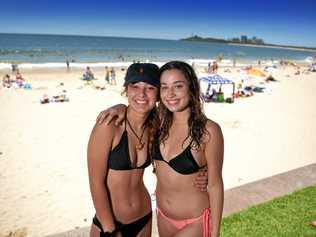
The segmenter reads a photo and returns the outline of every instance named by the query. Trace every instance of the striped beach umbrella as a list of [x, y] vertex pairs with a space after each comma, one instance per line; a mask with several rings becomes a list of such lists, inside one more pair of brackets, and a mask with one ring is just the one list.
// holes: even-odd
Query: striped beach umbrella
[[202, 77], [201, 76], [200, 81], [208, 82], [210, 84], [234, 84], [234, 82], [228, 79], [222, 77], [222, 76], [215, 74], [216, 75]]

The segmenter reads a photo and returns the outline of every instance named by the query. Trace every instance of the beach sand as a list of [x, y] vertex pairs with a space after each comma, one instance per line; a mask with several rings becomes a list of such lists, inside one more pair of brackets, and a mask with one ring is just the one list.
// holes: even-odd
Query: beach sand
[[[126, 99], [120, 95], [125, 71], [117, 69], [118, 86], [106, 85], [106, 90], [97, 90], [92, 85], [87, 86], [79, 79], [83, 71], [78, 69], [68, 72], [63, 68], [57, 69], [34, 69], [22, 70], [23, 76], [32, 84], [33, 90], [13, 89], [0, 89], [1, 112], [0, 139], [0, 236], [6, 236], [17, 231], [19, 236], [44, 236], [89, 226], [94, 212], [89, 190], [86, 157], [86, 149], [89, 135], [99, 112], [112, 105], [119, 103], [126, 103]], [[287, 67], [272, 73], [279, 82], [271, 82], [263, 85], [268, 89], [263, 93], [256, 93], [253, 97], [237, 99], [234, 104], [212, 103], [205, 104], [205, 111], [208, 117], [221, 125], [225, 140], [225, 158], [223, 172], [225, 190], [234, 187], [310, 164], [315, 163], [316, 132], [316, 73], [294, 75], [294, 69]], [[41, 104], [39, 99], [44, 95], [52, 96], [65, 89], [70, 102]], [[154, 189], [155, 179], [150, 168], [146, 171], [145, 182], [151, 193]], [[104, 85], [104, 69], [92, 69], [98, 79], [94, 83], [100, 86]], [[231, 73], [226, 73], [220, 68], [219, 74], [232, 78], [239, 75], [238, 69], [231, 68]], [[10, 71], [2, 70], [0, 77]]]

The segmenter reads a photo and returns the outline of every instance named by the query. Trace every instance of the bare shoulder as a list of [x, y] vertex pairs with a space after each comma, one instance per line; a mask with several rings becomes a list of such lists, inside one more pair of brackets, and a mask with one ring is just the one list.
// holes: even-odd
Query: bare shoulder
[[224, 150], [224, 140], [221, 128], [219, 124], [211, 120], [208, 120], [206, 124], [207, 135], [207, 139], [205, 143], [205, 152], [207, 161], [212, 163], [210, 164], [213, 164], [208, 168], [214, 167], [212, 168], [220, 167], [222, 166]]
[[219, 124], [212, 120], [208, 119], [205, 127], [208, 134], [208, 141], [217, 140], [223, 140], [223, 137], [222, 130]]
[[214, 134], [214, 135], [218, 134], [222, 134], [222, 132], [221, 128], [219, 124], [212, 120], [208, 119], [206, 125], [206, 129], [210, 134]]

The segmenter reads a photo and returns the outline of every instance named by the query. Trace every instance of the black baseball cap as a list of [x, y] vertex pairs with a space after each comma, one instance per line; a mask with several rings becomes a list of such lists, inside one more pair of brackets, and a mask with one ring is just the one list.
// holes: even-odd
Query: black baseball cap
[[124, 86], [126, 86], [131, 83], [144, 82], [152, 85], [153, 86], [158, 87], [160, 83], [159, 74], [159, 68], [156, 64], [148, 63], [132, 63], [134, 64], [130, 65], [127, 71], [125, 78]]

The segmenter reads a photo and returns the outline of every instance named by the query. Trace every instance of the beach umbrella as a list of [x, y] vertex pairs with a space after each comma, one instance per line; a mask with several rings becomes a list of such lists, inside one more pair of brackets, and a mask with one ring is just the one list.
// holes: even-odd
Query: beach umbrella
[[[221, 76], [217, 74], [213, 75], [205, 76], [198, 79], [200, 80], [198, 81], [203, 82], [208, 84], [208, 86], [207, 90], [210, 90], [210, 86], [213, 85], [220, 85], [220, 86], [224, 84], [231, 84], [233, 87], [233, 91], [232, 95], [234, 95], [235, 91], [235, 83], [232, 81], [228, 79], [224, 78]], [[234, 96], [232, 96], [232, 103], [234, 99]]]
[[260, 77], [266, 77], [266, 74], [262, 71], [258, 69], [254, 68], [249, 69], [247, 70], [247, 74], [250, 75]]
[[234, 82], [228, 79], [224, 78], [221, 76], [217, 74], [214, 75], [201, 77], [199, 80], [202, 81], [206, 82], [210, 84], [233, 84]]

